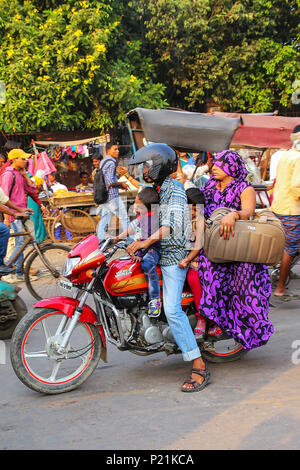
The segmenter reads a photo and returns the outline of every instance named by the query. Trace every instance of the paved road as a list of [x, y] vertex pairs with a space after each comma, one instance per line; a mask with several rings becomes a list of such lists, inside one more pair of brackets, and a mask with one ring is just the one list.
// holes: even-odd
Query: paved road
[[[108, 364], [101, 362], [94, 373], [84, 385], [71, 393], [54, 396], [44, 396], [27, 389], [14, 374], [8, 360], [10, 341], [6, 341], [7, 364], [0, 366], [1, 391], [0, 402], [0, 449], [127, 449], [131, 450], [153, 449], [300, 449], [300, 397], [300, 310], [296, 301], [288, 303], [280, 303], [269, 311], [276, 331], [267, 345], [248, 354], [241, 360], [227, 365], [209, 364], [213, 381], [204, 391], [192, 394], [183, 394], [179, 388], [189, 372], [189, 365], [181, 360], [180, 356], [167, 356], [163, 353], [145, 357], [140, 357], [108, 347]], [[25, 288], [20, 292], [29, 307], [33, 302]], [[300, 281], [292, 281], [300, 286]]]

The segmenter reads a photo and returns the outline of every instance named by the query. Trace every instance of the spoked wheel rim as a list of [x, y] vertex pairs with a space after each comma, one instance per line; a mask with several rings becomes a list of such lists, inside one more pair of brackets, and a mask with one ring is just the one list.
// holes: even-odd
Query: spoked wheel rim
[[91, 329], [88, 324], [80, 322], [76, 325], [75, 329], [64, 354], [59, 354], [58, 349], [64, 335], [64, 328], [60, 334], [57, 334], [59, 326], [68, 321], [68, 317], [60, 312], [51, 312], [40, 317], [30, 326], [23, 339], [21, 348], [22, 360], [24, 366], [31, 377], [41, 383], [49, 385], [63, 385], [75, 380], [87, 369], [93, 357], [94, 347], [94, 337]]

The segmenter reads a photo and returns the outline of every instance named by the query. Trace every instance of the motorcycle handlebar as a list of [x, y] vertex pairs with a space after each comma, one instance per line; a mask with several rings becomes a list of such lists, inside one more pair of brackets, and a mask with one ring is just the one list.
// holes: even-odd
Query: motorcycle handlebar
[[[105, 254], [106, 258], [109, 258], [119, 249], [127, 250], [126, 249], [129, 243], [126, 241], [120, 241], [112, 245], [113, 241], [112, 239], [106, 239], [102, 247], [100, 247], [101, 251], [103, 251]], [[143, 255], [144, 254], [148, 251], [143, 249], [139, 251], [141, 251]]]

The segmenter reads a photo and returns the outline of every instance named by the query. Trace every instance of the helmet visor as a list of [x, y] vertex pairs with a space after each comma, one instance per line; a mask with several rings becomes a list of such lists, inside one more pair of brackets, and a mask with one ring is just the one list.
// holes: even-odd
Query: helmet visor
[[152, 183], [154, 181], [150, 178], [149, 174], [149, 171], [153, 166], [154, 163], [153, 160], [147, 160], [141, 164], [142, 168], [142, 173], [144, 181], [148, 183]]

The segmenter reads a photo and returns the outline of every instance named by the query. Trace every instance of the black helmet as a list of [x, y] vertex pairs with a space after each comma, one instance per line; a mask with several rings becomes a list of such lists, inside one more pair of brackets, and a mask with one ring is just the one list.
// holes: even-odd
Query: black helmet
[[161, 185], [167, 176], [177, 171], [178, 160], [175, 150], [166, 144], [162, 143], [153, 143], [139, 149], [131, 158], [128, 165], [134, 165], [143, 163], [149, 167], [148, 176], [151, 181]]

